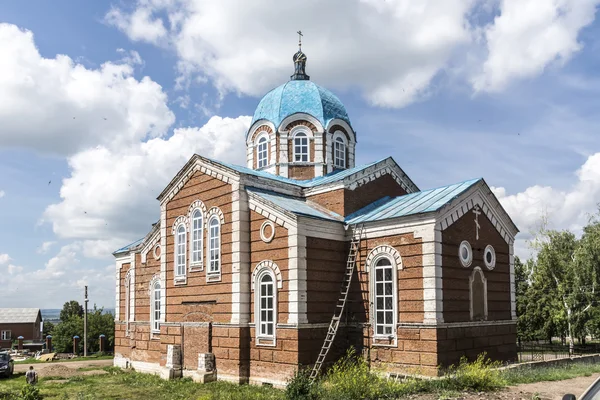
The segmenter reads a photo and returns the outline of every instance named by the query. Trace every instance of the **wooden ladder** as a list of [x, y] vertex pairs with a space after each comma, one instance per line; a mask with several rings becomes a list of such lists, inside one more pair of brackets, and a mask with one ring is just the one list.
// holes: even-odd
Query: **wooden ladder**
[[323, 363], [334, 341], [346, 303], [355, 267], [360, 244], [364, 229], [363, 225], [353, 226], [353, 235], [350, 246], [350, 251], [347, 260], [346, 268], [342, 282], [340, 293], [340, 297], [337, 302], [335, 310], [329, 326], [328, 331], [321, 349], [310, 375], [310, 382], [313, 383], [319, 374]]

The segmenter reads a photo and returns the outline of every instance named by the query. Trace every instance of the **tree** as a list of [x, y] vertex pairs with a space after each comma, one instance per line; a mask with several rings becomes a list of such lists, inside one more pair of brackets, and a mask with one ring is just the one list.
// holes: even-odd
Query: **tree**
[[43, 334], [42, 332], [43, 338], [45, 338], [49, 335], [50, 335], [54, 334], [52, 332], [55, 326], [52, 322], [48, 321], [44, 321], [43, 324]]
[[583, 238], [578, 241], [573, 233], [566, 231], [558, 231], [541, 229], [535, 242], [538, 252], [535, 272], [533, 275], [538, 287], [544, 287], [546, 303], [551, 303], [555, 311], [550, 313], [550, 320], [555, 328], [564, 325], [568, 336], [570, 353], [574, 351], [574, 337], [582, 335], [580, 331], [586, 326], [590, 314], [588, 312], [594, 304], [600, 276], [600, 251], [596, 251], [600, 245], [597, 241], [600, 237], [600, 228], [597, 223], [595, 228], [589, 225], [585, 228]]
[[82, 317], [84, 313], [83, 307], [75, 300], [70, 301], [65, 303], [60, 313], [60, 321], [64, 322], [75, 316]]
[[61, 320], [61, 322], [57, 324], [53, 330], [53, 347], [56, 352], [69, 353], [73, 351], [73, 337], [77, 335], [81, 338], [79, 346], [79, 352], [81, 352], [83, 348], [83, 317], [76, 315], [74, 315], [65, 320]]
[[99, 336], [103, 333], [106, 337], [106, 344], [108, 349], [113, 348], [114, 342], [114, 330], [115, 332], [114, 316], [109, 313], [104, 313], [103, 308], [97, 308], [95, 304], [93, 310], [90, 310], [88, 314], [88, 323], [87, 327], [88, 335], [88, 350], [91, 352], [99, 351]]

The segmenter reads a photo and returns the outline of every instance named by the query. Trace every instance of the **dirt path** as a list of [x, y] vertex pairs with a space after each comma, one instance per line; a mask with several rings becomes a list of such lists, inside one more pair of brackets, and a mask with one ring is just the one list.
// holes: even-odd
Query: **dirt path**
[[20, 364], [16, 364], [14, 368], [15, 373], [23, 373], [27, 371], [31, 365], [40, 375], [44, 375], [44, 369], [56, 369], [56, 366], [63, 366], [71, 370], [75, 371], [80, 368], [90, 367], [94, 367], [98, 366], [100, 368], [113, 365], [113, 359], [109, 359], [105, 360], [87, 360], [83, 361], [55, 362], [44, 363]]
[[[560, 400], [564, 394], [569, 393], [575, 394], [578, 398], [600, 375], [600, 374], [594, 374], [588, 377], [580, 377], [561, 381], [545, 382], [541, 382], [529, 384], [523, 384], [509, 389], [509, 392], [514, 395], [518, 395], [524, 393], [530, 394], [530, 396], [525, 398], [530, 399], [532, 395], [537, 394], [540, 399], [556, 400]], [[518, 399], [522, 397], [514, 397]]]

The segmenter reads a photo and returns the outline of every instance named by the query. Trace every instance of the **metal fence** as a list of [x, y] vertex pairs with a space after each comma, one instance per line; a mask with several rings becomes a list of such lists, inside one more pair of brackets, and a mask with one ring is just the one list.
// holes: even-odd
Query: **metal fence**
[[[547, 344], [532, 342], [522, 343], [517, 345], [518, 359], [519, 362], [537, 361], [545, 361], [570, 357], [569, 349], [569, 345], [555, 344]], [[593, 343], [583, 345], [579, 344], [574, 346], [573, 356], [589, 354], [600, 354], [600, 343]]]

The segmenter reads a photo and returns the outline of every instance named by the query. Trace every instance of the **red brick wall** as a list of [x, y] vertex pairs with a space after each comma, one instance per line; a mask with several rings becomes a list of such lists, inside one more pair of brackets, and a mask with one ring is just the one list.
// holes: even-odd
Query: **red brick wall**
[[[474, 216], [471, 210], [442, 232], [442, 276], [443, 298], [443, 316], [445, 322], [461, 322], [470, 321], [469, 284], [469, 278], [473, 272], [474, 267], [479, 266], [487, 280], [488, 320], [506, 320], [511, 318], [509, 250], [509, 246], [487, 218], [483, 212], [478, 217], [480, 226], [479, 233], [479, 240], [476, 239]], [[473, 250], [473, 260], [470, 267], [464, 268], [460, 262], [458, 254], [459, 245], [464, 240], [469, 241]], [[496, 255], [496, 267], [491, 271], [485, 266], [483, 258], [484, 250], [487, 245], [493, 245]]]
[[160, 277], [160, 257], [157, 261], [153, 256], [153, 247], [147, 255], [145, 266], [141, 261], [141, 254], [136, 254], [135, 283], [135, 321], [150, 321], [150, 296], [149, 292], [150, 288], [150, 283], [154, 275], [156, 274]]
[[[307, 290], [307, 317], [309, 323], [315, 323], [330, 322], [334, 311], [336, 303], [340, 295], [341, 284], [345, 269], [349, 246], [348, 242], [337, 241], [310, 237], [306, 237]], [[360, 298], [356, 294], [349, 300], [354, 302]], [[357, 287], [356, 274], [354, 275], [353, 288]]]
[[17, 339], [19, 336], [23, 336], [25, 340], [41, 340], [42, 336], [40, 330], [40, 324], [41, 320], [39, 319], [34, 323], [22, 323], [0, 324], [0, 331], [11, 331], [11, 340], [4, 341], [0, 340], [0, 348], [7, 348], [11, 347], [12, 341]]
[[340, 189], [307, 197], [307, 199], [315, 202], [343, 216], [346, 216], [370, 204], [375, 201], [387, 196], [393, 197], [405, 195], [406, 191], [397, 183], [391, 175], [386, 174], [353, 190], [345, 189]]
[[[198, 171], [192, 177], [166, 206], [167, 247], [166, 252], [167, 269], [166, 292], [166, 322], [177, 322], [181, 321], [200, 322], [210, 320], [217, 322], [229, 322], [231, 318], [232, 244], [232, 186]], [[172, 226], [178, 216], [187, 215], [190, 205], [197, 199], [203, 201], [208, 211], [213, 206], [219, 207], [224, 215], [225, 222], [221, 227], [221, 282], [206, 283], [206, 264], [203, 271], [187, 272], [187, 285], [174, 285], [174, 236], [172, 232]], [[205, 228], [204, 233], [204, 251], [203, 255], [205, 265], [208, 246], [207, 233]], [[188, 257], [187, 264], [189, 268], [190, 251], [186, 251]], [[186, 305], [181, 302], [192, 302], [197, 304]], [[206, 303], [216, 300], [214, 304]]]
[[119, 313], [118, 320], [125, 321], [126, 317], [126, 292], [125, 277], [131, 266], [131, 263], [126, 263], [121, 266], [119, 277], [120, 275], [119, 282], [120, 280], [119, 291]]
[[[280, 323], [287, 323], [288, 317], [289, 272], [288, 261], [289, 250], [288, 243], [288, 230], [285, 228], [274, 223], [275, 227], [275, 235], [273, 239], [270, 243], [265, 243], [260, 236], [260, 229], [266, 218], [254, 211], [251, 211], [251, 242], [250, 246], [251, 268], [251, 274], [260, 262], [268, 260], [275, 262], [279, 268], [282, 276], [282, 288], [277, 290], [277, 321]], [[250, 308], [252, 317], [254, 317], [254, 300], [255, 292], [252, 290]], [[254, 318], [251, 322], [254, 323]]]
[[411, 232], [406, 234], [362, 240], [361, 244], [360, 259], [360, 268], [359, 275], [361, 284], [360, 288], [364, 305], [364, 309], [369, 310], [368, 304], [369, 300], [369, 286], [370, 272], [364, 270], [365, 266], [366, 258], [371, 250], [380, 245], [388, 245], [395, 248], [399, 253], [401, 257], [403, 266], [402, 270], [397, 270], [398, 286], [398, 323], [413, 323], [423, 322], [424, 316], [423, 283], [422, 246], [422, 242], [421, 238], [415, 238]]

